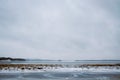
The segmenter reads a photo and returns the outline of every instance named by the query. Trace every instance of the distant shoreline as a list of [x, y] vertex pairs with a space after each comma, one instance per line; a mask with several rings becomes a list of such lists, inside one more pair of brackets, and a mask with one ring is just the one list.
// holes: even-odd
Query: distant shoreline
[[32, 59], [28, 58], [30, 59], [22, 58], [18, 58], [6, 57], [0, 57], [0, 61], [60, 61], [58, 62], [65, 61], [73, 61], [77, 62], [82, 61], [120, 61], [120, 60], [116, 60], [112, 59], [108, 60], [109, 59], [97, 60], [78, 60], [80, 59], [76, 60], [64, 60], [60, 59], [56, 60], [46, 59]]
[[5, 57], [0, 57], [0, 61], [26, 61], [26, 59], [21, 58], [17, 58]]

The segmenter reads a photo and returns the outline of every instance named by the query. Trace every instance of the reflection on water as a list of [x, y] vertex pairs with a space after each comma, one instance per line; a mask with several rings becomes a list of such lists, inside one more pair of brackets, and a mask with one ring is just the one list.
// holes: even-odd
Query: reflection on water
[[95, 73], [91, 72], [93, 73], [87, 72], [88, 73], [74, 72], [40, 72], [38, 73], [0, 73], [0, 80], [120, 80], [120, 73]]

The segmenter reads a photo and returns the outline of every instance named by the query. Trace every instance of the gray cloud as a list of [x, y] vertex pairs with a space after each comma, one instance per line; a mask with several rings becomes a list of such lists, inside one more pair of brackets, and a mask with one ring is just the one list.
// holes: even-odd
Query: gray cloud
[[119, 53], [120, 51], [120, 45], [119, 47], [120, 41], [119, 36], [120, 32], [119, 23], [120, 20], [119, 15], [119, 7], [118, 3], [120, 2], [119, 0], [111, 0], [107, 1], [101, 0], [61, 0], [43, 0], [23, 0], [17, 1], [11, 0], [1, 0], [0, 3], [0, 56], [25, 57], [28, 58], [38, 58], [59, 59], [119, 59], [120, 55]]

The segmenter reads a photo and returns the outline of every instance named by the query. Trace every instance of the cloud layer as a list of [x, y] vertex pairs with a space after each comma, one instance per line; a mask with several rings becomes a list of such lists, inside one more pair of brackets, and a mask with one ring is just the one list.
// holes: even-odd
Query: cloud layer
[[120, 57], [120, 37], [119, 39], [120, 31], [120, 15], [119, 17], [120, 11], [119, 0], [106, 0], [108, 1], [100, 0], [56, 0], [5, 0], [1, 0], [0, 3], [0, 56], [22, 57], [29, 58], [55, 59], [70, 59], [68, 60], [77, 59], [119, 59]]

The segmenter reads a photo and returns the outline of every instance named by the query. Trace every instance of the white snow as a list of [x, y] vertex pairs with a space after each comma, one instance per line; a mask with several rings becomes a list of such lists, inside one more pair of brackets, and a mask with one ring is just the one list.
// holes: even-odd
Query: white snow
[[0, 70], [0, 73], [5, 73], [8, 72], [6, 73], [13, 72], [120, 72], [120, 68], [118, 69], [115, 67], [109, 68], [111, 67], [99, 67], [95, 68], [97, 67], [83, 68], [70, 68], [64, 67], [66, 68], [57, 67], [59, 68], [51, 67], [53, 68], [49, 68], [37, 69], [32, 70], [34, 69], [31, 70], [25, 69], [24, 70], [15, 68], [14, 70], [14, 68], [8, 69], [4, 69]]

